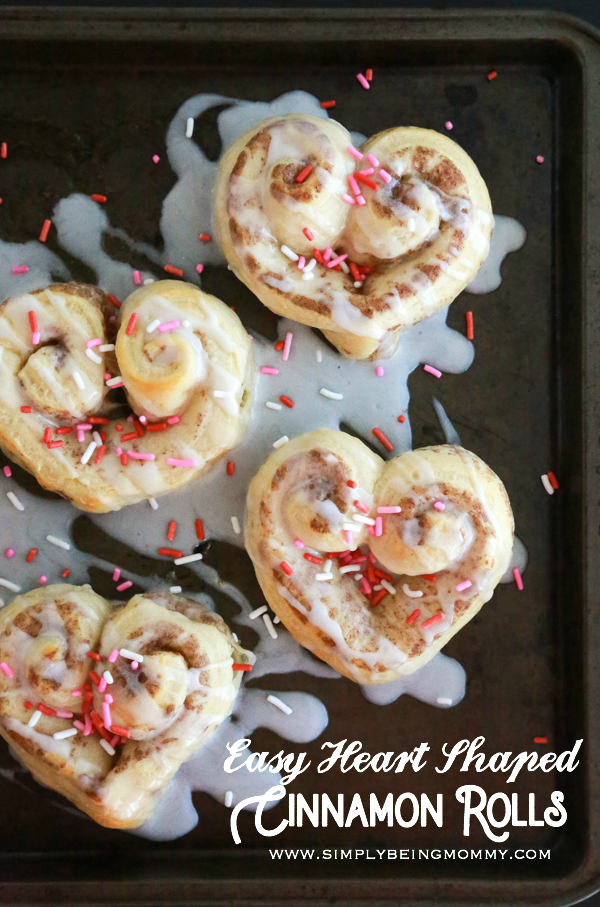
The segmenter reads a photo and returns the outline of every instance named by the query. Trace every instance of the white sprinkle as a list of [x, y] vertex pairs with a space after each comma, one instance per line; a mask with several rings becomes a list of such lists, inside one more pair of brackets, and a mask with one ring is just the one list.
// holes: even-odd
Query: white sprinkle
[[321, 361], [322, 363], [322, 351], [319, 349], [317, 349], [316, 352], [316, 361], [320, 363]]
[[328, 581], [332, 579], [333, 577], [333, 573], [329, 572], [328, 573], [322, 572], [324, 573], [319, 573], [315, 575], [315, 579], [318, 581]]
[[141, 663], [144, 661], [144, 657], [142, 655], [122, 647], [119, 651], [119, 655], [127, 659]]
[[280, 619], [279, 616], [277, 616], [273, 619], [273, 623], [275, 624], [279, 624], [280, 623]]
[[174, 565], [180, 565], [190, 563], [195, 561], [202, 560], [202, 553], [197, 553], [186, 556], [181, 557], [174, 560]]
[[342, 271], [347, 274], [350, 273], [350, 269], [346, 263], [346, 261], [341, 261], [340, 264]]
[[266, 605], [263, 605], [253, 611], [249, 614], [249, 618], [253, 620], [267, 612], [268, 608]]
[[332, 560], [330, 559], [326, 559], [323, 564], [323, 572], [328, 574], [331, 570], [332, 564]]
[[161, 323], [160, 319], [155, 319], [147, 326], [146, 331], [148, 334], [153, 333], [160, 324]]
[[360, 531], [361, 527], [358, 524], [350, 522], [346, 522], [342, 524], [342, 529], [345, 531], [355, 532]]
[[110, 343], [108, 344], [99, 345], [98, 350], [101, 352], [106, 352], [113, 351], [115, 348], [115, 344]]
[[339, 569], [340, 574], [344, 574], [353, 572], [357, 572], [361, 569], [359, 565], [346, 565], [348, 566], [344, 566]]
[[231, 521], [233, 529], [236, 534], [240, 534], [241, 532], [240, 524], [238, 519], [237, 516], [231, 516]]
[[81, 390], [85, 389], [85, 385], [84, 381], [82, 377], [78, 371], [74, 371], [72, 374], [72, 378], [79, 389]]
[[103, 677], [106, 681], [108, 685], [113, 683], [113, 678], [111, 673], [108, 669], [103, 672]]
[[111, 756], [115, 754], [115, 749], [110, 745], [111, 744], [102, 737], [99, 741], [101, 747]]
[[262, 615], [263, 620], [271, 638], [276, 639], [278, 638], [278, 634], [273, 625], [271, 618], [269, 614], [266, 613]]
[[423, 592], [418, 590], [412, 590], [407, 584], [403, 584], [403, 590], [406, 595], [411, 598], [418, 598], [423, 596]]
[[98, 431], [93, 431], [92, 436], [94, 441], [96, 442], [97, 446], [101, 446], [102, 444], [102, 440], [100, 435]]
[[24, 511], [24, 506], [17, 497], [15, 493], [11, 491], [12, 492], [7, 492], [7, 497], [16, 509], [20, 511]]
[[542, 484], [549, 495], [554, 495], [554, 490], [547, 475], [545, 474], [541, 476]]
[[292, 261], [299, 261], [299, 256], [294, 252], [286, 245], [282, 245], [280, 248], [282, 253]]
[[96, 441], [91, 441], [88, 446], [80, 461], [82, 465], [87, 464], [97, 446]]
[[303, 270], [304, 274], [310, 273], [315, 267], [317, 263], [317, 261], [314, 257], [308, 264], [306, 264]]
[[182, 326], [185, 328], [189, 328], [191, 325], [190, 321], [186, 319], [185, 318], [182, 322]]
[[436, 703], [442, 705], [451, 705], [453, 704], [453, 700], [451, 698], [443, 697], [439, 697], [436, 699]]
[[232, 632], [232, 635], [234, 639], [238, 644], [239, 642], [239, 638], [235, 632]]
[[21, 589], [21, 587], [3, 578], [0, 578], [0, 585], [10, 590], [10, 591], [19, 592]]
[[306, 553], [311, 554], [316, 557], [320, 557], [321, 556], [319, 551], [315, 549], [305, 546], [304, 550], [305, 550]]
[[193, 136], [194, 128], [194, 117], [188, 117], [186, 123], [186, 130], [185, 134], [187, 138], [191, 138]]
[[320, 388], [320, 394], [325, 397], [329, 399], [336, 400], [343, 400], [343, 394], [331, 391], [325, 388]]
[[450, 247], [449, 250], [453, 256], [457, 257], [460, 255], [460, 251], [455, 247]]
[[226, 808], [230, 808], [232, 806], [233, 802], [233, 792], [231, 791], [226, 791], [224, 797], [224, 805]]
[[155, 280], [156, 279], [150, 277], [143, 280], [143, 285], [145, 286], [153, 283]]
[[180, 586], [171, 586], [169, 590], [171, 593], [176, 594], [180, 593], [182, 591], [182, 587]]
[[53, 734], [53, 739], [60, 740], [65, 739], [69, 737], [74, 736], [78, 733], [77, 728], [74, 727], [59, 731]]
[[363, 524], [374, 526], [376, 523], [375, 519], [369, 517], [361, 513], [353, 512], [352, 519], [358, 522], [365, 523]]
[[273, 448], [277, 449], [281, 447], [289, 441], [289, 437], [285, 435], [283, 436], [273, 443]]
[[414, 233], [416, 228], [415, 227], [415, 222], [413, 218], [409, 218], [408, 221], [408, 228], [409, 232]]
[[381, 591], [383, 588], [384, 587], [380, 584], [379, 584], [372, 586], [373, 591]]
[[216, 398], [232, 398], [233, 396], [232, 392], [228, 391], [216, 390], [213, 391], [213, 396]]
[[357, 289], [362, 287], [363, 285], [363, 281], [354, 281], [353, 287]]
[[281, 410], [282, 406], [280, 404], [270, 401], [266, 401], [265, 406], [270, 409], [275, 410]]
[[311, 271], [312, 272], [304, 272], [302, 276], [302, 280], [305, 281], [309, 281], [314, 279], [315, 274]]
[[102, 363], [102, 358], [95, 353], [91, 347], [85, 350], [86, 356], [95, 363], [100, 364]]
[[151, 507], [153, 510], [157, 510], [159, 506], [158, 503], [155, 498], [151, 497], [149, 499], [148, 497], [148, 502]]
[[122, 384], [122, 378], [120, 375], [109, 379], [106, 382], [106, 386], [111, 387]]
[[354, 577], [353, 577], [355, 581], [359, 581], [363, 579], [363, 574], [361, 573], [356, 573]]
[[395, 587], [390, 584], [387, 580], [383, 579], [381, 579], [380, 584], [382, 588], [386, 589], [386, 590], [389, 594], [394, 595], [396, 594], [396, 590]]
[[71, 544], [59, 538], [52, 535], [47, 535], [46, 540], [52, 544], [65, 550], [68, 551], [70, 550]]
[[287, 715], [292, 714], [292, 710], [289, 706], [276, 696], [269, 694], [266, 700], [275, 706]]
[[33, 713], [31, 717], [28, 722], [28, 726], [33, 727], [37, 724], [41, 717], [42, 713], [36, 709]]

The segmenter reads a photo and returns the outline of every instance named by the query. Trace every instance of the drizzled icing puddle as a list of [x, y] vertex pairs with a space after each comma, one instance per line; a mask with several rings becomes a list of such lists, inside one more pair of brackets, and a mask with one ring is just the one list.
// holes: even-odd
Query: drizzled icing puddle
[[[344, 429], [360, 436], [386, 459], [412, 448], [407, 377], [423, 362], [444, 372], [461, 373], [469, 368], [475, 352], [470, 341], [447, 326], [445, 310], [403, 334], [395, 357], [381, 362], [385, 375], [376, 376], [377, 364], [343, 360], [315, 331], [294, 322], [279, 320], [278, 337], [294, 333], [290, 358], [286, 364], [263, 337], [253, 338], [257, 369], [264, 365], [280, 369], [277, 376], [258, 374], [252, 417], [245, 439], [228, 457], [236, 465], [233, 477], [227, 474], [224, 461], [197, 483], [158, 502], [164, 510], [153, 514], [146, 503], [129, 507], [118, 513], [90, 517], [95, 527], [112, 538], [111, 552], [133, 548], [142, 555], [164, 544], [165, 520], [177, 514], [177, 547], [190, 553], [198, 544], [193, 528], [198, 517], [203, 520], [207, 537], [244, 547], [236, 524], [243, 526], [247, 483], [272, 450], [274, 441], [323, 427]], [[213, 107], [227, 105], [218, 115], [217, 124], [224, 151], [246, 130], [267, 117], [287, 113], [306, 113], [327, 118], [316, 97], [296, 90], [268, 104], [241, 101], [219, 95], [199, 95], [183, 103], [166, 131], [167, 154], [178, 181], [164, 200], [160, 226], [165, 247], [162, 251], [135, 240], [110, 221], [101, 206], [85, 195], [73, 194], [59, 201], [52, 217], [62, 249], [95, 271], [97, 285], [123, 299], [135, 288], [131, 265], [113, 260], [104, 249], [104, 237], [116, 237], [156, 267], [140, 272], [143, 282], [161, 278], [163, 264], [176, 262], [189, 282], [200, 284], [196, 264], [225, 266], [225, 260], [216, 242], [200, 243], [198, 226], [212, 233], [212, 194], [218, 162], [210, 160], [186, 131], [186, 123]], [[205, 746], [181, 768], [149, 822], [134, 833], [156, 840], [171, 840], [191, 830], [199, 820], [192, 803], [191, 791], [205, 791], [222, 802], [231, 790], [234, 803], [264, 792], [280, 780], [278, 774], [223, 773], [225, 743], [249, 735], [258, 727], [268, 728], [289, 741], [302, 744], [313, 740], [327, 727], [327, 709], [314, 695], [291, 691], [276, 694], [293, 712], [288, 716], [267, 701], [268, 691], [243, 686], [234, 707], [234, 721], [226, 720]], [[106, 584], [116, 566], [135, 584], [127, 593], [182, 584], [182, 567], [169, 576], [170, 566], [138, 576], [121, 563], [72, 547], [68, 553], [45, 542], [47, 534], [70, 540], [80, 534], [83, 517], [68, 504], [44, 493], [27, 480], [17, 489], [13, 480], [3, 478], [3, 492], [15, 489], [26, 510], [18, 515], [4, 494], [0, 498], [0, 518], [10, 529], [3, 540], [20, 554], [3, 565], [3, 576], [26, 590], [36, 585], [41, 574], [56, 582], [65, 566], [72, 570], [68, 580], [76, 584], [100, 580]], [[278, 624], [274, 640], [262, 619], [248, 617], [259, 602], [250, 602], [235, 586], [223, 582], [212, 567], [198, 561], [185, 567], [186, 591], [210, 607], [213, 597], [227, 596], [240, 610], [229, 622], [250, 627], [259, 635], [253, 677], [302, 671], [327, 680], [339, 677], [326, 665], [314, 659]], [[440, 653], [420, 671], [400, 681], [362, 690], [370, 702], [383, 706], [406, 694], [443, 709], [459, 703], [465, 693], [465, 672], [458, 662]], [[1, 241], [0, 246], [0, 298], [72, 277], [62, 260], [38, 241], [17, 244]], [[526, 230], [513, 218], [500, 217], [493, 235], [489, 258], [468, 290], [475, 293], [488, 293], [500, 285], [500, 266], [507, 253], [523, 246]], [[433, 402], [448, 443], [460, 441], [441, 404]], [[512, 580], [512, 565], [525, 569], [525, 547], [517, 541], [506, 581]], [[389, 455], [371, 433], [374, 426], [381, 429], [395, 447]], [[21, 555], [32, 547], [40, 548], [34, 564], [26, 564]], [[27, 263], [30, 272], [12, 276], [12, 267]], [[293, 410], [279, 404], [282, 393], [295, 401]], [[194, 581], [212, 592], [193, 592]], [[334, 393], [336, 399], [321, 395], [321, 388]]]

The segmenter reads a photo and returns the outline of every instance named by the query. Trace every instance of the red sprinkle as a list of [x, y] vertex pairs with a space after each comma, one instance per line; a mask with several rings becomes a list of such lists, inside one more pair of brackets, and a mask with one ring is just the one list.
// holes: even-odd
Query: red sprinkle
[[136, 419], [134, 417], [133, 422], [134, 429], [138, 437], [143, 437], [145, 433], [145, 430], [141, 423]]
[[48, 716], [52, 717], [56, 716], [56, 710], [52, 708], [45, 706], [44, 704], [38, 703], [37, 708], [39, 711]]
[[325, 109], [329, 109], [335, 107], [336, 105], [336, 101], [334, 100], [328, 100], [330, 101], [325, 101], [321, 102], [321, 108]]
[[233, 663], [232, 666], [232, 670], [237, 671], [251, 671], [252, 669], [252, 665], [246, 664]]
[[48, 449], [54, 449], [62, 447], [65, 443], [61, 440], [57, 440], [53, 441], [49, 441], [47, 445]]
[[89, 672], [89, 676], [93, 683], [97, 686], [99, 686], [101, 679], [95, 671], [91, 670]]
[[107, 197], [105, 195], [97, 194], [92, 194], [91, 196], [92, 200], [103, 203], [107, 201]]
[[311, 230], [307, 227], [303, 229], [303, 233], [308, 240], [312, 242], [314, 239], [314, 235]]
[[38, 325], [36, 315], [34, 311], [28, 311], [28, 315], [31, 331], [34, 333], [38, 331]]
[[107, 297], [113, 306], [117, 308], [121, 308], [121, 303], [113, 294], [109, 293], [108, 292]]
[[128, 458], [126, 454], [122, 454], [120, 458], [121, 463], [123, 466], [127, 466], [128, 464]]
[[101, 445], [98, 450], [94, 459], [94, 464], [97, 465], [100, 463], [105, 454], [107, 449], [106, 445]]
[[280, 564], [281, 569], [289, 576], [293, 575], [293, 571], [291, 567], [284, 561], [283, 560]]
[[69, 568], [65, 568], [62, 572], [61, 574], [61, 578], [65, 578], [69, 576], [71, 571], [70, 570]]
[[52, 439], [52, 432], [50, 428], [46, 427], [44, 430], [43, 435], [43, 440], [45, 444], [49, 443]]
[[175, 558], [179, 558], [183, 556], [183, 552], [176, 549], [166, 548], [158, 548], [158, 555], [170, 556]]
[[131, 336], [134, 330], [139, 316], [137, 312], [134, 312], [130, 317], [126, 330], [126, 335]]
[[103, 417], [93, 416], [89, 418], [89, 422], [93, 424], [100, 424], [105, 425], [110, 424], [110, 419]]
[[88, 651], [86, 656], [98, 662], [102, 660], [101, 656], [97, 653], [92, 651]]
[[488, 73], [487, 76], [488, 81], [492, 81], [493, 80], [497, 77], [498, 73], [496, 71], [492, 71]]
[[279, 351], [283, 350], [285, 344], [284, 341], [278, 341], [275, 345], [274, 347], [275, 351]]
[[547, 475], [551, 485], [554, 490], [556, 490], [559, 488], [559, 484], [557, 479], [554, 473], [550, 471], [548, 471]]
[[110, 725], [110, 731], [122, 737], [130, 738], [132, 732], [122, 727], [114, 725]]
[[361, 182], [366, 185], [375, 190], [378, 190], [379, 186], [375, 181], [357, 171], [354, 175], [357, 181]]
[[400, 423], [404, 423], [405, 421], [405, 417], [404, 415], [400, 415], [397, 421]]
[[429, 582], [436, 582], [436, 576], [431, 574], [425, 574], [421, 576], [425, 579]]
[[325, 264], [322, 252], [318, 249], [315, 248], [313, 251], [314, 256], [320, 264]]
[[52, 223], [50, 219], [46, 219], [43, 224], [39, 237], [39, 242], [46, 242], [48, 234]]
[[293, 408], [295, 405], [294, 401], [293, 401], [288, 397], [284, 395], [281, 395], [279, 399], [283, 404], [289, 408]]
[[387, 437], [383, 433], [379, 428], [373, 428], [372, 432], [389, 452], [393, 451], [393, 446]]
[[7, 158], [7, 143], [3, 142], [0, 147], [0, 158], [5, 159]]
[[466, 320], [467, 334], [467, 339], [472, 340], [474, 339], [474, 334], [473, 315], [472, 311], [468, 311], [465, 316]]
[[32, 413], [32, 407], [30, 406], [22, 406], [21, 408], [21, 412], [24, 413]]
[[164, 271], [180, 277], [184, 274], [183, 270], [174, 266], [168, 264], [164, 266]]
[[26, 557], [26, 562], [30, 563], [34, 560], [38, 552], [38, 548], [32, 548], [29, 552]]
[[427, 629], [437, 623], [445, 619], [445, 616], [443, 612], [439, 612], [423, 622], [422, 627], [423, 629]]
[[549, 742], [548, 741], [547, 737], [534, 737], [534, 743], [539, 744], [546, 744]]
[[418, 607], [410, 614], [406, 621], [407, 625], [412, 625], [418, 618], [420, 615], [421, 611]]
[[170, 521], [168, 525], [168, 531], [166, 537], [168, 541], [173, 541], [176, 531], [177, 525], [176, 521]]
[[235, 464], [231, 461], [227, 461], [227, 475], [231, 477], [234, 473], [235, 468]]
[[353, 503], [356, 508], [362, 512], [362, 513], [367, 514], [369, 513], [369, 508], [361, 502], [359, 500], [355, 500]]
[[311, 173], [313, 169], [312, 165], [307, 165], [296, 177], [296, 183], [303, 183]]
[[137, 432], [133, 431], [135, 432], [130, 432], [125, 434], [121, 436], [121, 442], [129, 441], [130, 440], [137, 439], [138, 435]]
[[25, 700], [24, 707], [27, 709], [31, 709], [33, 706], [31, 702], [27, 700], [26, 702]]
[[203, 523], [201, 519], [197, 519], [195, 522], [196, 528], [196, 533], [198, 540], [203, 541], [205, 537]]
[[311, 554], [307, 553], [304, 554], [304, 558], [308, 561], [317, 565], [322, 565], [323, 561], [323, 559], [319, 557], [316, 557]]
[[73, 429], [72, 427], [68, 426], [66, 427], [61, 427], [57, 429], [56, 430], [56, 434], [59, 435], [64, 435], [72, 433]]
[[367, 69], [365, 73], [365, 78], [366, 76], [367, 81], [372, 81], [373, 75], [373, 70], [371, 69]]
[[383, 589], [378, 592], [371, 600], [371, 606], [376, 607], [388, 593], [387, 590]]
[[168, 430], [169, 426], [167, 423], [150, 423], [146, 425], [146, 431], [153, 432]]
[[355, 281], [359, 281], [363, 278], [359, 269], [355, 262], [348, 262], [349, 267], [352, 275]]
[[210, 242], [212, 237], [208, 234], [204, 233], [200, 233], [199, 235], [199, 239], [204, 242]]

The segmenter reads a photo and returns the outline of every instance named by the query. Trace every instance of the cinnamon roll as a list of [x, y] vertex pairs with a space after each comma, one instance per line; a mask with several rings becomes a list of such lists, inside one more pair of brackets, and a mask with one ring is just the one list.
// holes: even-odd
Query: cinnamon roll
[[37, 781], [64, 795], [99, 824], [113, 828], [132, 828], [145, 822], [180, 765], [190, 757], [230, 713], [239, 687], [243, 667], [253, 664], [254, 656], [239, 646], [223, 619], [192, 600], [161, 592], [137, 595], [125, 605], [112, 607], [88, 586], [79, 587], [63, 584], [38, 589], [18, 597], [0, 613], [0, 732]]
[[267, 601], [298, 642], [346, 676], [362, 684], [384, 683], [415, 671], [432, 658], [487, 602], [510, 563], [515, 525], [505, 487], [492, 470], [474, 454], [458, 446], [444, 445], [411, 451], [385, 463], [359, 440], [342, 432], [323, 429], [300, 436], [275, 451], [250, 482], [245, 542]]
[[218, 171], [215, 201], [215, 219], [218, 238], [230, 265], [238, 277], [274, 312], [319, 329], [346, 356], [359, 359], [381, 358], [392, 354], [402, 332], [450, 304], [474, 277], [488, 254], [493, 220], [488, 190], [473, 160], [452, 139], [430, 130], [411, 127], [391, 128], [372, 137], [355, 150], [349, 132], [337, 122], [306, 115], [292, 114], [265, 120], [238, 139], [223, 156]]
[[[33, 474], [41, 485], [68, 498], [83, 511], [104, 512], [175, 490], [202, 475], [239, 442], [248, 422], [253, 384], [253, 359], [249, 337], [236, 314], [221, 301], [186, 283], [167, 279], [135, 290], [122, 305], [116, 341], [110, 319], [115, 309], [106, 295], [94, 287], [76, 283], [56, 284], [29, 294], [11, 297], [0, 306], [0, 445], [7, 455]], [[122, 385], [133, 413], [128, 419], [109, 419], [116, 404], [107, 395]]]

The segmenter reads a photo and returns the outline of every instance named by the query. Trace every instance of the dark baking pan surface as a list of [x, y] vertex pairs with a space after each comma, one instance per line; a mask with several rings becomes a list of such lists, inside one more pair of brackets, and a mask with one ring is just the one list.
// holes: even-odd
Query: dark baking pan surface
[[[424, 13], [392, 11], [61, 10], [4, 8], [0, 22], [0, 138], [9, 142], [13, 166], [1, 180], [0, 236], [19, 243], [37, 236], [44, 214], [61, 196], [101, 181], [111, 196], [110, 220], [141, 240], [156, 244], [161, 201], [176, 179], [165, 167], [160, 178], [146, 179], [141, 162], [163, 145], [165, 130], [182, 101], [203, 91], [262, 101], [298, 88], [337, 101], [335, 115], [350, 129], [370, 134], [397, 124], [441, 129], [448, 118], [454, 122], [453, 136], [473, 156], [488, 184], [495, 212], [516, 217], [528, 228], [527, 246], [505, 262], [501, 287], [488, 297], [460, 297], [451, 308], [449, 323], [461, 330], [467, 308], [477, 310], [476, 361], [465, 375], [445, 376], [443, 403], [467, 447], [476, 450], [504, 479], [530, 559], [524, 592], [505, 586], [445, 651], [467, 667], [468, 693], [459, 707], [438, 711], [405, 696], [384, 709], [367, 704], [355, 684], [296, 675], [295, 686], [322, 697], [331, 718], [326, 733], [304, 749], [316, 766], [323, 740], [361, 739], [369, 752], [410, 749], [425, 739], [438, 754], [444, 742], [485, 735], [485, 752], [531, 750], [533, 736], [544, 735], [557, 753], [584, 737], [580, 768], [569, 775], [521, 775], [509, 792], [533, 792], [546, 804], [551, 790], [563, 789], [570, 819], [562, 829], [513, 828], [510, 848], [550, 848], [552, 860], [376, 861], [270, 860], [267, 847], [425, 848], [496, 847], [477, 831], [464, 840], [459, 810], [449, 810], [443, 828], [298, 827], [271, 841], [255, 833], [251, 816], [241, 817], [242, 846], [232, 844], [228, 811], [207, 796], [196, 796], [200, 825], [181, 840], [162, 845], [105, 829], [58, 808], [38, 790], [0, 779], [0, 902], [6, 903], [123, 904], [393, 904], [568, 904], [600, 886], [600, 750], [598, 589], [600, 585], [597, 504], [600, 500], [600, 327], [598, 314], [600, 149], [600, 47], [597, 34], [576, 20], [550, 14]], [[306, 772], [293, 788], [305, 794], [420, 792], [452, 802], [459, 783], [482, 783], [489, 791], [506, 790], [503, 781], [474, 773], [437, 775], [432, 770], [411, 776]], [[224, 269], [208, 269], [205, 289], [235, 303], [245, 323], [268, 333], [274, 322]], [[414, 446], [443, 441], [431, 404], [431, 384], [415, 372], [410, 381]], [[253, 597], [259, 596], [249, 561], [216, 543], [206, 559]], [[545, 496], [538, 477], [552, 468], [561, 478], [560, 495]], [[369, 93], [355, 89], [355, 72], [372, 65], [377, 77]], [[259, 731], [253, 747], [277, 752], [283, 743], [268, 731]], [[492, 88], [485, 75], [492, 69], [500, 73]], [[91, 277], [69, 261], [75, 278]], [[284, 818], [278, 806], [268, 824]]]

